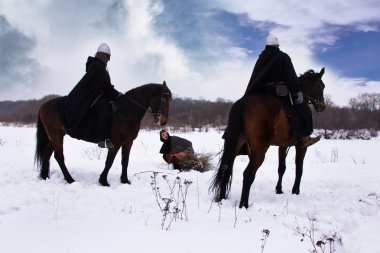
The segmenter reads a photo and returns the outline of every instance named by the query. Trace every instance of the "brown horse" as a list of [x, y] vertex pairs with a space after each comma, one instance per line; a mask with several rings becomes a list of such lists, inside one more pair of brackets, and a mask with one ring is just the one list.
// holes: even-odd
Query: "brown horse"
[[[287, 153], [287, 149], [291, 146], [295, 145], [296, 151], [296, 176], [292, 192], [294, 194], [299, 194], [300, 183], [303, 170], [303, 161], [308, 147], [300, 147], [290, 132], [288, 118], [282, 109], [282, 105], [279, 99], [272, 95], [256, 94], [245, 97], [245, 103], [238, 113], [241, 115], [238, 122], [231, 121], [232, 108], [230, 112], [228, 125], [227, 129], [231, 129], [229, 137], [225, 139], [224, 148], [219, 167], [213, 179], [210, 189], [214, 195], [214, 200], [218, 202], [228, 197], [230, 192], [232, 176], [233, 164], [236, 157], [243, 146], [247, 143], [249, 154], [249, 163], [244, 172], [241, 199], [239, 207], [243, 207], [248, 208], [248, 204], [250, 188], [255, 178], [256, 172], [263, 162], [268, 148], [272, 145], [279, 146], [279, 164], [278, 171], [279, 177], [276, 188], [276, 194], [282, 194], [282, 178], [285, 172], [285, 161]], [[302, 91], [305, 98], [305, 103], [312, 103], [317, 112], [322, 112], [325, 108], [323, 93], [325, 85], [321, 79], [324, 72], [324, 67], [318, 74], [310, 70], [299, 77]]]
[[[165, 82], [162, 84], [147, 84], [128, 91], [117, 100], [117, 104], [118, 110], [114, 117], [111, 129], [110, 139], [115, 146], [108, 150], [105, 167], [99, 178], [99, 183], [104, 186], [109, 186], [107, 179], [107, 175], [121, 146], [122, 150], [122, 163], [121, 183], [130, 183], [128, 179], [127, 172], [130, 150], [134, 141], [137, 136], [140, 129], [140, 123], [147, 110], [153, 115], [155, 124], [164, 125], [168, 122], [169, 102], [172, 95]], [[43, 104], [39, 109], [37, 126], [35, 160], [40, 170], [40, 176], [43, 180], [49, 177], [50, 158], [53, 152], [55, 158], [61, 169], [65, 179], [69, 183], [75, 182], [70, 174], [64, 162], [63, 145], [63, 141], [66, 134], [65, 128], [60, 117], [58, 105], [60, 98], [55, 98]]]

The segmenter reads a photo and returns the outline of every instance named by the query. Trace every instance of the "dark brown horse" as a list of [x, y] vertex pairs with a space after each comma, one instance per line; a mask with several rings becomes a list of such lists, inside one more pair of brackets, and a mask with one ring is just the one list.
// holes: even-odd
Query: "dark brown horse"
[[[291, 146], [295, 145], [296, 151], [296, 176], [292, 192], [294, 194], [299, 194], [300, 183], [303, 170], [303, 161], [308, 147], [301, 148], [296, 142], [289, 130], [289, 122], [287, 117], [282, 109], [282, 105], [279, 99], [271, 95], [258, 94], [247, 96], [243, 108], [239, 111], [241, 122], [232, 122], [231, 117], [232, 110], [231, 110], [227, 129], [231, 128], [233, 133], [226, 138], [219, 168], [214, 177], [210, 189], [214, 194], [214, 200], [218, 202], [228, 197], [230, 192], [233, 166], [234, 161], [239, 151], [247, 143], [249, 154], [249, 163], [244, 172], [241, 199], [239, 207], [244, 207], [248, 208], [248, 204], [250, 188], [255, 178], [256, 172], [263, 162], [268, 148], [272, 145], [279, 146], [279, 164], [278, 171], [279, 177], [276, 189], [277, 194], [282, 194], [282, 178], [285, 172], [285, 161], [287, 153], [287, 149]], [[321, 79], [324, 72], [324, 67], [319, 74], [310, 70], [299, 77], [300, 82], [303, 94], [307, 103], [311, 103], [317, 112], [322, 112], [325, 108], [323, 93], [325, 85]]]
[[[164, 81], [164, 84], [147, 84], [128, 91], [117, 100], [118, 111], [114, 116], [110, 138], [115, 147], [108, 150], [105, 167], [99, 178], [99, 183], [104, 186], [109, 186], [107, 179], [107, 175], [121, 146], [122, 150], [122, 163], [121, 183], [130, 183], [128, 179], [127, 172], [130, 150], [134, 141], [137, 136], [140, 129], [140, 123], [147, 110], [153, 115], [155, 124], [164, 125], [168, 122], [169, 103], [171, 96], [171, 92]], [[70, 174], [64, 162], [63, 145], [64, 137], [66, 134], [65, 128], [59, 115], [58, 103], [61, 98], [57, 98], [44, 103], [39, 110], [37, 127], [35, 161], [40, 170], [40, 176], [43, 180], [49, 177], [50, 158], [53, 152], [55, 158], [61, 169], [65, 179], [69, 183], [75, 182]]]

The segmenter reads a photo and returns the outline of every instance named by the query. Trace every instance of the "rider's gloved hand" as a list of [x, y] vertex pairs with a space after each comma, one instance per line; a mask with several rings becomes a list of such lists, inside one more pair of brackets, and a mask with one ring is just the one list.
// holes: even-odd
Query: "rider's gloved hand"
[[299, 92], [292, 94], [292, 96], [294, 104], [299, 104], [303, 103], [303, 96], [302, 92]]

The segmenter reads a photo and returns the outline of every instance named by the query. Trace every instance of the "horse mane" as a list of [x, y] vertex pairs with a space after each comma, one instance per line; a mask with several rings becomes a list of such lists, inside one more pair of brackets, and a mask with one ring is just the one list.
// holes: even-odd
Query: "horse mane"
[[146, 84], [139, 86], [135, 88], [133, 88], [126, 92], [125, 95], [130, 95], [135, 94], [135, 93], [140, 91], [141, 89], [146, 88], [152, 87], [152, 88], [156, 86], [162, 86], [162, 84], [153, 83], [149, 83], [147, 84]]
[[312, 69], [307, 70], [304, 74], [299, 75], [301, 76], [299, 77], [309, 77], [314, 75], [317, 73]]

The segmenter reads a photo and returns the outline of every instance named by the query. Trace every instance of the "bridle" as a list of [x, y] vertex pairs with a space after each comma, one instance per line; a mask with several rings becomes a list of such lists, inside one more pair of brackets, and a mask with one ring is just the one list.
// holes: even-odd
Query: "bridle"
[[[315, 98], [308, 95], [304, 93], [303, 92], [304, 97], [306, 97], [308, 101], [308, 104], [313, 104], [314, 107], [319, 107], [322, 102], [324, 101], [323, 94], [322, 92], [322, 96], [315, 97]], [[317, 89], [318, 85], [318, 84], [314, 86], [311, 93], [313, 94], [316, 89]], [[320, 79], [319, 82], [322, 82]], [[323, 86], [323, 83], [322, 84]]]
[[158, 111], [156, 112], [153, 111], [150, 106], [147, 107], [138, 102], [130, 97], [126, 96], [127, 100], [128, 99], [135, 104], [149, 113], [155, 118], [158, 119], [158, 122], [162, 122], [161, 121], [163, 115], [167, 115], [169, 113], [163, 113], [162, 110], [163, 104], [165, 100], [166, 95], [170, 101], [170, 99], [171, 94], [168, 92], [166, 92], [163, 90], [162, 89], [160, 101], [160, 105]]
[[319, 97], [318, 98], [314, 98], [305, 94], [303, 94], [305, 98], [306, 97], [308, 100], [308, 104], [313, 104], [315, 106], [319, 106], [322, 101], [324, 101], [324, 99]]
[[147, 109], [153, 116], [154, 117], [158, 119], [158, 121], [156, 122], [160, 123], [163, 115], [168, 115], [168, 113], [163, 113], [162, 110], [163, 104], [165, 100], [165, 97], [168, 100], [170, 100], [171, 94], [168, 92], [164, 92], [166, 91], [162, 90], [160, 101], [160, 103], [159, 110], [157, 112], [153, 112], [152, 110]]

